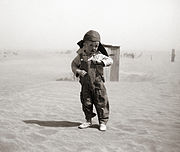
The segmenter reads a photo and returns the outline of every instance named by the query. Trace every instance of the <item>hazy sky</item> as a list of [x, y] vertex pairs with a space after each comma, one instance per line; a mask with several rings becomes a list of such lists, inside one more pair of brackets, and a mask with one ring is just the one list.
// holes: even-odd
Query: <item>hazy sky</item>
[[97, 30], [101, 34], [102, 43], [114, 45], [120, 45], [122, 50], [170, 50], [173, 48], [180, 50], [180, 0], [0, 0], [0, 49], [77, 49], [78, 47], [76, 44], [89, 29]]

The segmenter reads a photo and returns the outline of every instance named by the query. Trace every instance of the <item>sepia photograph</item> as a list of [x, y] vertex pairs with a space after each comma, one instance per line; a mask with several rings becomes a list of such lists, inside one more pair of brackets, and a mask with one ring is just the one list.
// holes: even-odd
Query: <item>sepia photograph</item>
[[180, 0], [175, 0], [0, 0], [0, 152], [180, 152]]

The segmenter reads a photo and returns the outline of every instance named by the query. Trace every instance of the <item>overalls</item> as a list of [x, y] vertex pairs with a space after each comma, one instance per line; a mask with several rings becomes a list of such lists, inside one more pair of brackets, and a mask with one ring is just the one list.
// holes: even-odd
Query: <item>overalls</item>
[[80, 54], [80, 58], [81, 62], [80, 67], [81, 70], [85, 70], [87, 73], [84, 77], [80, 77], [80, 82], [82, 86], [80, 95], [82, 106], [83, 111], [85, 115], [86, 120], [89, 121], [97, 114], [93, 113], [93, 103], [95, 107], [97, 112], [99, 123], [103, 123], [106, 124], [109, 118], [109, 103], [107, 95], [105, 86], [104, 85], [103, 70], [103, 66], [101, 65], [96, 65], [92, 62], [87, 60], [88, 58], [86, 55]]

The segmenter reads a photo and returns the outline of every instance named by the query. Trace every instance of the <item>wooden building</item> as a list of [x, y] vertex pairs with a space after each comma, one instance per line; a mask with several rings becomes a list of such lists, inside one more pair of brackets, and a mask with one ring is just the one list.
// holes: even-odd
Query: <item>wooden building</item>
[[115, 46], [103, 44], [103, 45], [106, 49], [109, 55], [113, 60], [113, 64], [109, 67], [105, 67], [104, 69], [104, 73], [105, 81], [119, 81], [119, 63], [120, 63], [119, 61], [120, 57], [119, 59], [120, 53], [120, 46]]

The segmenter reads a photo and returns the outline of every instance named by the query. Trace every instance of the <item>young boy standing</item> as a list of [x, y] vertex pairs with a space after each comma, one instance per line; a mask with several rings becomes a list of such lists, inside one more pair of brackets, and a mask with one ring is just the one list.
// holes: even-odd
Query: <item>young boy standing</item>
[[104, 132], [107, 128], [106, 129], [106, 124], [109, 118], [109, 103], [107, 95], [105, 85], [104, 87], [103, 67], [108, 66], [110, 66], [113, 62], [113, 61], [108, 55], [104, 48], [100, 42], [100, 36], [98, 32], [91, 30], [84, 35], [83, 41], [82, 39], [78, 44], [81, 48], [77, 51], [78, 55], [73, 59], [71, 66], [73, 72], [76, 76], [80, 78], [80, 82], [82, 86], [81, 89], [80, 97], [82, 105], [82, 108], [85, 115], [86, 122], [82, 123], [79, 127], [81, 129], [87, 128], [91, 126], [92, 124], [92, 118], [97, 115], [93, 112], [93, 104], [95, 107], [97, 112], [99, 124], [99, 129]]

